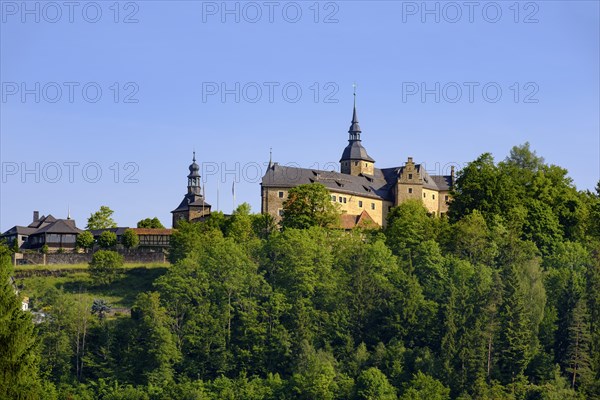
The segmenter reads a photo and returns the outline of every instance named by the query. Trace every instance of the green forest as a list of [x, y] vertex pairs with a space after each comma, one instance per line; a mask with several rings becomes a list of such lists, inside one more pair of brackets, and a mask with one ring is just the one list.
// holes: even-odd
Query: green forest
[[[20, 311], [20, 302], [8, 280], [12, 273], [9, 247], [0, 249], [0, 399], [160, 399], [219, 400], [227, 399], [388, 400], [600, 400], [600, 183], [595, 192], [577, 190], [566, 169], [548, 164], [526, 144], [514, 147], [505, 159], [497, 161], [487, 152], [458, 171], [448, 214], [442, 217], [430, 216], [420, 201], [408, 201], [392, 209], [385, 229], [336, 230], [337, 214], [325, 187], [314, 183], [289, 190], [280, 227], [268, 215], [252, 214], [248, 204], [240, 205], [231, 217], [215, 212], [207, 222], [181, 225], [173, 236], [169, 255], [171, 265], [151, 282], [151, 289], [137, 293], [129, 315], [108, 315], [109, 305], [100, 298], [89, 305], [60, 285], [50, 286], [34, 302], [49, 317], [34, 325], [30, 313]], [[111, 279], [94, 279], [94, 285], [111, 285]]]

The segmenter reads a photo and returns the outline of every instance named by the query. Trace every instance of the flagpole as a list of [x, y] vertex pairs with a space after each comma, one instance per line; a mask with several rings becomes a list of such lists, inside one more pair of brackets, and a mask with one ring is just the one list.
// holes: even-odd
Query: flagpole
[[202, 215], [204, 218], [205, 214], [205, 185], [206, 184], [202, 185], [202, 194], [201, 192], [202, 200]]
[[232, 214], [234, 210], [235, 212], [235, 206], [236, 202], [235, 197], [235, 179], [232, 184], [232, 195], [233, 205]]
[[217, 212], [220, 211], [219, 206], [219, 186], [220, 178], [217, 178], [217, 201], [216, 199], [217, 203], [216, 204]]

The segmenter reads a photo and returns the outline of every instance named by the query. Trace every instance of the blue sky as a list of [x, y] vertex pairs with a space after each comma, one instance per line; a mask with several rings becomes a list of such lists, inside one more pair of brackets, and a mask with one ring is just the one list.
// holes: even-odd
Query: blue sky
[[285, 2], [204, 2], [198, 1], [74, 2], [71, 9], [62, 2], [1, 2], [0, 9], [1, 152], [0, 230], [30, 222], [32, 210], [65, 218], [68, 207], [81, 228], [89, 215], [103, 205], [111, 207], [120, 226], [133, 226], [142, 218], [156, 216], [170, 227], [171, 213], [186, 193], [186, 177], [194, 148], [203, 167], [207, 200], [216, 208], [219, 186], [219, 209], [230, 213], [232, 206], [231, 186], [235, 179], [236, 203], [249, 202], [254, 211], [260, 211], [259, 179], [273, 147], [273, 159], [281, 163], [328, 169], [337, 164], [345, 144], [352, 110], [352, 86], [355, 81], [363, 143], [379, 167], [399, 166], [411, 155], [432, 173], [447, 172], [449, 165], [461, 165], [488, 151], [501, 161], [513, 146], [527, 141], [546, 161], [566, 168], [579, 189], [593, 189], [600, 176], [599, 77], [599, 3], [595, 1], [485, 2], [409, 2], [395, 1]]

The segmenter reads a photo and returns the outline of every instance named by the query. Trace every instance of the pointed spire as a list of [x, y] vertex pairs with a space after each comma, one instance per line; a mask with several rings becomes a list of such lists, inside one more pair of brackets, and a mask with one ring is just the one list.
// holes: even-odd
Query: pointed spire
[[196, 153], [194, 148], [193, 155], [193, 162], [196, 162]]
[[270, 149], [270, 153], [269, 160], [268, 169], [271, 169], [273, 165], [272, 160], [272, 146]]
[[356, 107], [356, 84], [353, 84], [353, 90], [354, 88], [353, 95], [354, 96], [353, 115], [351, 125], [348, 132], [349, 134], [349, 140], [352, 141], [361, 141], [360, 137], [361, 129], [358, 121]]
[[70, 209], [70, 205], [68, 205], [68, 213], [67, 220], [70, 220], [71, 218]]

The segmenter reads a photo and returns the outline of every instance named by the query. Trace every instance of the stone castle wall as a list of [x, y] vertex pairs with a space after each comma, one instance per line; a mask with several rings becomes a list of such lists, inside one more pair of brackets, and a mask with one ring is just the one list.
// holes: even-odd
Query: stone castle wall
[[[21, 257], [17, 257], [16, 263], [20, 264], [29, 265], [45, 265], [68, 264], [83, 264], [91, 262], [93, 253], [53, 253], [49, 254], [33, 253], [23, 253]], [[130, 252], [118, 251], [123, 255], [125, 263], [167, 263], [166, 256], [163, 252], [154, 252], [136, 251], [134, 250]]]

